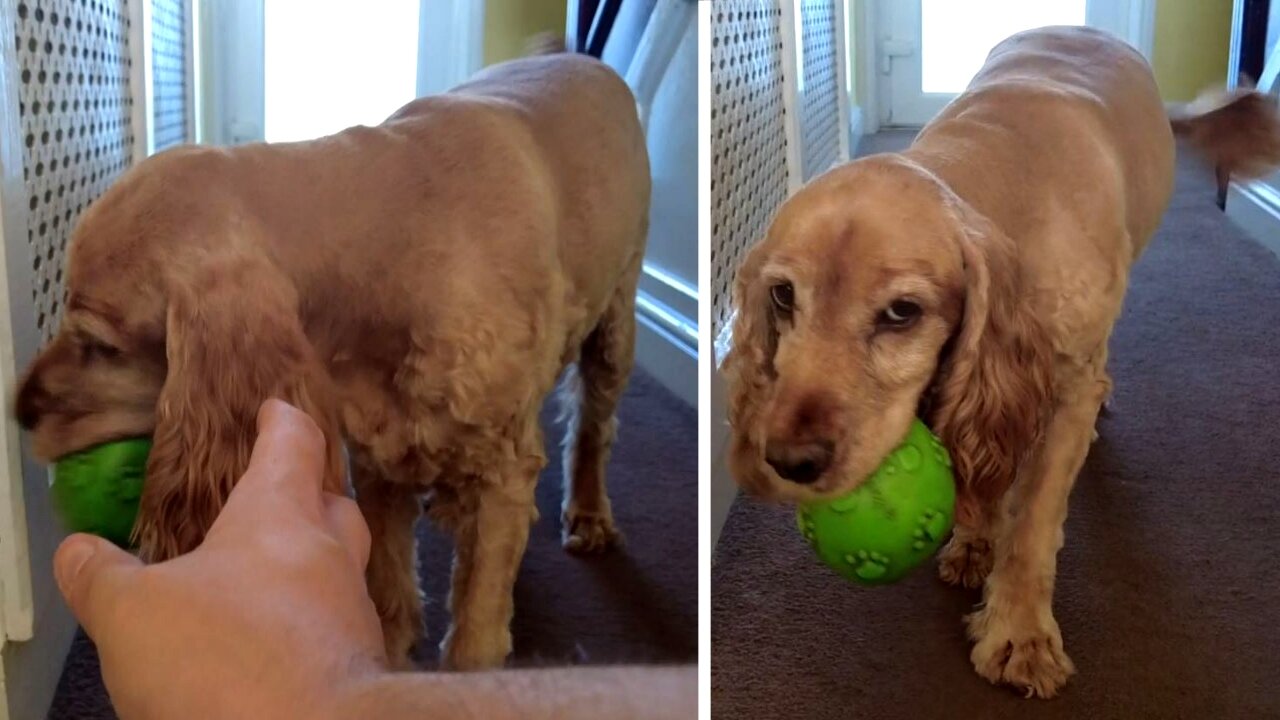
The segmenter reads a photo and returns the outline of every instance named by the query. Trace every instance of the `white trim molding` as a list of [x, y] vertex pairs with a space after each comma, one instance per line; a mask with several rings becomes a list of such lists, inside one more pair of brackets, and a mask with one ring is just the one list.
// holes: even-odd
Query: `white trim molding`
[[878, 132], [880, 125], [880, 81], [878, 75], [878, 45], [880, 34], [878, 28], [878, 13], [875, 0], [852, 0], [855, 4], [853, 14], [857, 38], [855, 44], [855, 51], [858, 57], [856, 67], [858, 96], [854, 104], [861, 108], [864, 121], [864, 134], [872, 134]]
[[804, 182], [802, 139], [800, 133], [800, 94], [803, 90], [803, 62], [801, 56], [803, 49], [802, 27], [799, 22], [800, 0], [781, 0], [780, 33], [782, 43], [781, 58], [783, 86], [783, 103], [786, 120], [784, 124], [789, 197], [798, 191]]
[[1239, 83], [1240, 56], [1242, 39], [1244, 6], [1245, 0], [1234, 0], [1233, 4], [1226, 85], [1228, 89], [1236, 89]]
[[[21, 124], [19, 109], [18, 62], [14, 46], [6, 44], [0, 57], [0, 148], [0, 274], [0, 372], [0, 394], [7, 408], [12, 406], [8, 393], [15, 386], [18, 368], [30, 359], [21, 352], [22, 340], [34, 340], [38, 334], [33, 322], [34, 312], [28, 300], [33, 296], [27, 249], [27, 211]], [[24, 486], [24, 464], [20, 430], [9, 412], [0, 423], [0, 455], [3, 459], [4, 478], [0, 482], [0, 583], [0, 647], [7, 640], [30, 640], [34, 631], [33, 592]], [[6, 4], [0, 11], [0, 22], [5, 27], [13, 27], [15, 22], [14, 6]]]
[[187, 143], [199, 143], [203, 137], [202, 116], [202, 99], [199, 86], [201, 79], [201, 51], [199, 33], [200, 24], [199, 20], [200, 0], [184, 0], [184, 11], [186, 16], [185, 31], [185, 52], [187, 129]]
[[131, 59], [132, 111], [132, 126], [134, 137], [134, 151], [133, 160], [135, 164], [154, 153], [154, 118], [152, 112], [153, 102], [152, 9], [150, 0], [129, 3], [130, 25], [129, 51]]
[[652, 374], [666, 387], [687, 402], [696, 406], [698, 394], [698, 326], [697, 322], [698, 290], [679, 277], [645, 262], [636, 300], [637, 338], [636, 345], [636, 364], [643, 367]]
[[1242, 183], [1232, 182], [1229, 188], [1225, 214], [1256, 241], [1280, 257], [1280, 191], [1277, 187], [1262, 181], [1253, 181]]

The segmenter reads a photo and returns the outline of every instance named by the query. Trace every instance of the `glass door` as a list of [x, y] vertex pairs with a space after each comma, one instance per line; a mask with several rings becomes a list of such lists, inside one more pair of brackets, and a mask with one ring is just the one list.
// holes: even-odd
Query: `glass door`
[[1023, 30], [1050, 25], [1087, 25], [1103, 29], [1128, 40], [1145, 9], [1141, 0], [966, 0], [893, 0], [880, 3], [879, 72], [887, 117], [881, 117], [886, 125], [922, 126], [964, 89], [985, 60], [992, 47], [1010, 35]]

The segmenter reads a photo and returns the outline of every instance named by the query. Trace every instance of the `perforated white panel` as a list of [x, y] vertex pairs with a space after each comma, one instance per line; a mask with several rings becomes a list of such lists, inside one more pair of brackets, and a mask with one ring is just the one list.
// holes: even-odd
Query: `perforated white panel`
[[711, 23], [712, 96], [711, 101], [712, 264], [713, 332], [718, 335], [732, 311], [732, 288], [734, 276], [746, 250], [763, 235], [774, 212], [787, 196], [788, 178], [782, 67], [781, 6], [777, 0], [718, 0], [713, 5]]
[[56, 328], [64, 302], [63, 268], [68, 235], [82, 212], [129, 164], [133, 150], [130, 85], [129, 16], [124, 0], [22, 0], [18, 5], [15, 33], [20, 77], [20, 116], [25, 145], [24, 170], [29, 207], [28, 240], [35, 279], [33, 292], [37, 326], [46, 342]]
[[152, 74], [153, 146], [156, 152], [188, 141], [188, 125], [186, 27], [188, 21], [185, 0], [152, 0], [151, 24], [152, 32]]
[[827, 170], [839, 160], [840, 146], [839, 142], [840, 122], [839, 103], [844, 101], [839, 81], [839, 69], [836, 37], [837, 17], [835, 3], [843, 0], [794, 0], [801, 3], [804, 83], [799, 100], [799, 108], [804, 179], [806, 181]]

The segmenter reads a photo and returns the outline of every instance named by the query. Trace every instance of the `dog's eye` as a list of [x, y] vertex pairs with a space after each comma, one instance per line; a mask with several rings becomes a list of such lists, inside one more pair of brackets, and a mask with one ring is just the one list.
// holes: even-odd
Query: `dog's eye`
[[85, 360], [91, 360], [100, 359], [109, 360], [117, 358], [120, 354], [120, 350], [113, 346], [95, 339], [84, 339], [81, 344], [81, 349], [82, 355]]
[[919, 305], [907, 300], [896, 300], [881, 312], [877, 323], [884, 327], [898, 329], [908, 327], [915, 323], [921, 315], [922, 311]]
[[780, 312], [784, 314], [790, 314], [794, 309], [794, 288], [790, 282], [782, 282], [772, 286], [770, 290], [771, 299], [775, 308]]

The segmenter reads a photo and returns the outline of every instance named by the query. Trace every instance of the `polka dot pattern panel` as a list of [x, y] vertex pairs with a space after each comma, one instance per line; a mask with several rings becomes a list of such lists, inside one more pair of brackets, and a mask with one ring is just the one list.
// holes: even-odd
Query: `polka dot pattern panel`
[[733, 280], [742, 258], [765, 231], [774, 212], [787, 196], [788, 179], [782, 60], [781, 9], [779, 0], [718, 0], [713, 4], [711, 23], [711, 129], [712, 271], [713, 331], [717, 336], [732, 314]]
[[20, 121], [24, 144], [24, 176], [29, 208], [28, 232], [36, 324], [45, 342], [52, 336], [65, 303], [64, 264], [69, 234], [83, 211], [130, 164], [134, 142], [131, 121], [129, 14], [124, 0], [18, 0], [15, 34], [20, 81]]
[[158, 151], [188, 142], [187, 62], [186, 51], [187, 16], [185, 0], [152, 0], [152, 89], [154, 150]]
[[839, 160], [839, 103], [844, 101], [839, 85], [838, 62], [844, 62], [843, 58], [838, 58], [836, 38], [836, 3], [844, 0], [795, 0], [801, 2], [803, 55], [804, 90], [799, 99], [799, 108], [804, 179], [808, 180], [826, 171]]

